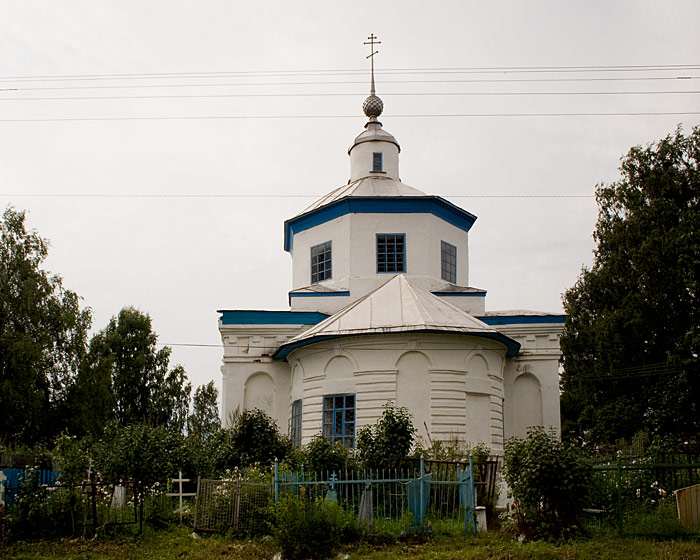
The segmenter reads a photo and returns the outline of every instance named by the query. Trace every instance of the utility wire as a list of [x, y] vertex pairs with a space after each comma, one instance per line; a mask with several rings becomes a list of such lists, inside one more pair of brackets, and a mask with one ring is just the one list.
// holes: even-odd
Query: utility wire
[[[203, 193], [167, 193], [161, 194], [153, 193], [25, 193], [0, 193], [0, 197], [52, 198], [178, 198], [195, 199], [200, 198], [231, 199], [254, 198], [310, 198], [319, 199], [325, 195], [313, 194], [257, 194], [213, 193], [209, 194]], [[520, 195], [509, 194], [505, 195], [482, 194], [466, 195], [448, 195], [442, 195], [443, 198], [473, 198], [514, 199], [595, 199], [595, 195], [524, 194]]]
[[[257, 98], [298, 97], [358, 97], [363, 93], [245, 93], [243, 94], [197, 94], [175, 95], [135, 95], [113, 96], [45, 97], [0, 97], [0, 101], [77, 100], [134, 100], [157, 99], [169, 99]], [[580, 96], [591, 95], [595, 96], [620, 95], [647, 95], [700, 94], [700, 91], [615, 91], [611, 92], [597, 91], [595, 92], [404, 92], [382, 93], [384, 97], [397, 96], [523, 96]]]
[[[257, 120], [332, 119], [357, 119], [358, 115], [315, 115], [214, 115], [192, 116], [152, 116], [130, 117], [73, 117], [0, 119], [2, 123], [23, 122], [74, 122], [125, 121], [206, 120]], [[700, 111], [643, 111], [641, 112], [592, 112], [584, 113], [580, 112], [562, 113], [464, 113], [442, 114], [401, 114], [387, 115], [387, 118], [486, 118], [509, 117], [602, 117], [613, 116], [677, 116], [700, 115]]]
[[607, 381], [612, 381], [650, 377], [681, 374], [684, 372], [665, 363], [657, 363], [648, 365], [624, 368], [617, 369], [605, 374], [598, 374], [578, 377], [578, 379], [584, 380]]
[[[280, 82], [209, 83], [203, 84], [151, 84], [68, 86], [34, 87], [0, 88], [0, 92], [13, 91], [43, 91], [66, 90], [119, 89], [162, 88], [187, 88], [220, 87], [261, 86], [320, 85], [352, 85], [361, 84], [366, 85], [365, 80], [354, 81]], [[488, 83], [559, 83], [582, 82], [625, 82], [629, 81], [690, 80], [700, 79], [700, 76], [674, 76], [672, 77], [654, 77], [594, 78], [508, 79], [478, 79], [456, 80], [385, 80], [381, 84], [422, 84], [426, 83], [435, 84]]]
[[[314, 76], [335, 75], [366, 75], [366, 69], [329, 69], [325, 70], [264, 70], [220, 72], [191, 72], [102, 74], [1, 76], [0, 81], [45, 81], [139, 79], [168, 78], [232, 77], [253, 76], [289, 76], [310, 75]], [[402, 68], [378, 70], [376, 74], [383, 75], [424, 73], [428, 74], [509, 73], [560, 73], [583, 72], [625, 72], [693, 70], [700, 69], [700, 65], [688, 64], [675, 64], [673, 65], [612, 65], [590, 66], [550, 66], [494, 67]]]

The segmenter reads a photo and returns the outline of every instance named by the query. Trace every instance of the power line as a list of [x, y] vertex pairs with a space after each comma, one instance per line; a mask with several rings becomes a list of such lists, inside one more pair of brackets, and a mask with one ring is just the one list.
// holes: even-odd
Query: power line
[[[95, 80], [172, 78], [231, 77], [260, 76], [288, 76], [311, 75], [315, 76], [332, 75], [366, 75], [366, 69], [325, 69], [321, 70], [269, 70], [196, 72], [95, 74], [65, 75], [0, 76], [0, 81], [44, 81]], [[380, 70], [376, 73], [380, 75], [425, 73], [429, 74], [504, 73], [558, 73], [581, 72], [629, 72], [652, 71], [675, 71], [680, 69], [693, 70], [700, 69], [700, 65], [690, 64], [675, 64], [671, 65], [625, 65], [559, 66], [469, 67], [458, 67], [400, 68]]]
[[[323, 194], [267, 194], [201, 193], [104, 193], [0, 193], [0, 197], [50, 198], [173, 198], [198, 199], [196, 198], [231, 199], [260, 198], [311, 198], [318, 199], [324, 196]], [[519, 195], [512, 194], [502, 195], [487, 194], [457, 195], [446, 194], [443, 198], [482, 198], [505, 199], [594, 199], [596, 195], [527, 194]]]
[[[349, 85], [366, 84], [366, 80], [355, 80], [353, 81], [275, 82], [220, 83], [192, 84], [164, 84], [110, 85], [32, 87], [10, 88], [0, 88], [0, 92], [13, 91], [40, 91], [102, 89], [131, 89], [154, 88], [182, 88], [263, 86], [318, 85]], [[426, 83], [435, 84], [492, 83], [545, 83], [608, 82], [690, 80], [700, 79], [700, 76], [668, 76], [662, 77], [574, 78], [496, 79], [437, 80], [385, 80], [381, 84], [422, 84]]]
[[583, 380], [604, 381], [612, 381], [650, 377], [681, 374], [684, 372], [663, 362], [659, 363], [618, 369], [610, 371], [609, 373], [583, 376], [577, 378]]
[[[114, 117], [73, 117], [0, 119], [2, 123], [23, 122], [73, 122], [124, 121], [207, 120], [275, 120], [316, 119], [357, 119], [358, 115], [204, 115], [200, 116], [168, 116]], [[540, 113], [463, 113], [441, 114], [401, 114], [387, 115], [387, 118], [474, 118], [525, 117], [596, 117], [619, 116], [677, 116], [700, 115], [700, 111], [643, 111], [641, 112], [602, 112]]]
[[[50, 97], [12, 97], [6, 98], [0, 97], [0, 101], [16, 101], [96, 100], [138, 100], [153, 99], [240, 98], [267, 98], [290, 97], [359, 97], [363, 93], [333, 93], [255, 93], [233, 94], [197, 94], [175, 95], [140, 95], [106, 96]], [[591, 95], [595, 96], [636, 95], [647, 95], [700, 94], [700, 91], [615, 91], [611, 92], [597, 91], [595, 92], [404, 92], [382, 93], [384, 97], [397, 96], [502, 96], [580, 96]]]

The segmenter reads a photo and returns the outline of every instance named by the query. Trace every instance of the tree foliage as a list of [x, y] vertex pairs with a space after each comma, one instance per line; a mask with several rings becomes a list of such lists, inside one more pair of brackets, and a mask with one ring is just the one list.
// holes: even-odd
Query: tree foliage
[[97, 470], [105, 480], [115, 481], [122, 479], [132, 481], [144, 486], [148, 486], [164, 481], [186, 465], [188, 457], [184, 436], [180, 433], [164, 426], [154, 426], [142, 423], [122, 426], [112, 423], [108, 427], [104, 435], [95, 446], [93, 452], [95, 456]]
[[259, 464], [264, 466], [271, 465], [275, 458], [282, 460], [291, 452], [291, 442], [288, 437], [281, 434], [275, 421], [260, 409], [245, 410], [234, 416], [232, 425], [229, 429], [222, 430], [217, 434], [213, 448], [216, 450], [215, 467], [220, 471], [227, 469], [240, 468]]
[[700, 267], [700, 128], [685, 137], [680, 129], [653, 145], [632, 148], [620, 163], [621, 179], [611, 184], [598, 186], [596, 193], [599, 211], [594, 237], [597, 243], [592, 268], [583, 270], [576, 284], [563, 295], [564, 306], [568, 316], [561, 342], [563, 354], [562, 413], [564, 435], [592, 445], [609, 443], [623, 437], [628, 439], [642, 429], [653, 436], [670, 435], [679, 441], [696, 440], [700, 431], [700, 302], [697, 297]]
[[391, 469], [400, 468], [403, 462], [408, 456], [413, 445], [416, 430], [412, 423], [411, 416], [407, 408], [403, 407], [397, 407], [390, 403], [384, 405], [382, 415], [373, 426], [365, 426], [359, 431], [357, 439], [357, 449], [359, 458], [366, 467], [372, 469]]
[[30, 445], [49, 442], [56, 434], [66, 413], [66, 393], [85, 353], [87, 333], [91, 323], [90, 309], [80, 309], [79, 298], [75, 293], [64, 288], [61, 277], [50, 273], [41, 268], [48, 254], [48, 242], [25, 225], [25, 212], [7, 208], [0, 222], [0, 412], [0, 443]]
[[[170, 347], [157, 348], [157, 335], [153, 330], [150, 316], [132, 307], [125, 307], [109, 323], [106, 328], [94, 335], [90, 342], [89, 351], [78, 376], [74, 390], [75, 396], [73, 400], [77, 409], [82, 413], [77, 416], [77, 430], [82, 427], [95, 435], [100, 435], [109, 421], [114, 420], [118, 425], [147, 424], [154, 426], [166, 426], [178, 432], [183, 432], [187, 418], [191, 387], [182, 366], [178, 365], [169, 370]], [[86, 395], [90, 396], [90, 400], [84, 400]]]
[[561, 442], [553, 431], [546, 432], [542, 427], [529, 428], [526, 439], [513, 438], [506, 441], [504, 457], [504, 475], [516, 504], [514, 518], [516, 531], [527, 539], [544, 537], [567, 538], [574, 535], [580, 528], [580, 518], [588, 493], [591, 475], [591, 469], [579, 449]]
[[188, 434], [193, 437], [200, 440], [208, 440], [214, 436], [220, 429], [220, 422], [217, 403], [218, 392], [212, 380], [208, 384], [199, 386], [195, 391], [192, 401], [192, 411], [188, 417]]

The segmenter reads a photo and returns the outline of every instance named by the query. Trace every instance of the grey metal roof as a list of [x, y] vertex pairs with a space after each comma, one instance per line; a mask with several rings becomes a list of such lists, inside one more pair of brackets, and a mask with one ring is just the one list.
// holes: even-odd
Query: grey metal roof
[[376, 176], [371, 176], [358, 179], [334, 190], [329, 193], [315, 202], [299, 214], [305, 214], [316, 209], [347, 197], [398, 197], [405, 196], [414, 197], [427, 196], [425, 193], [400, 181], [388, 177]]
[[449, 303], [414, 285], [402, 275], [397, 275], [375, 290], [299, 335], [291, 339], [279, 349], [275, 357], [284, 358], [294, 349], [316, 342], [345, 336], [410, 332], [440, 332], [481, 336], [499, 341], [506, 346], [508, 355], [515, 355], [519, 349], [519, 343], [500, 333], [494, 328]]

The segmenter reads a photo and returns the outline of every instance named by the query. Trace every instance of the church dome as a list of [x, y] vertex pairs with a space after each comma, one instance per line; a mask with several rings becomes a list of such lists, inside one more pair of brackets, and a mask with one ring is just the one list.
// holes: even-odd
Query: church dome
[[384, 105], [382, 100], [377, 96], [373, 94], [366, 98], [363, 104], [363, 110], [366, 116], [371, 119], [376, 118], [380, 116], [383, 110]]

